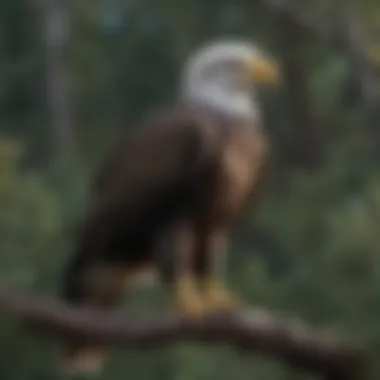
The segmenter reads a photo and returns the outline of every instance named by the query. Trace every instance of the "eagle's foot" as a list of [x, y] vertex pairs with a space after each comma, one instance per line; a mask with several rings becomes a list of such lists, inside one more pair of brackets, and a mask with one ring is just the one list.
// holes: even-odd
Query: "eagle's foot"
[[222, 287], [220, 283], [214, 279], [206, 279], [203, 283], [202, 303], [203, 303], [204, 312], [208, 314], [220, 311], [232, 311], [236, 309], [239, 305], [238, 301], [231, 293], [224, 289]]
[[203, 308], [202, 301], [196, 289], [195, 282], [190, 278], [183, 278], [178, 280], [177, 284], [175, 286], [175, 296], [178, 307], [181, 313], [188, 317], [194, 318], [198, 318], [202, 317], [203, 313]]

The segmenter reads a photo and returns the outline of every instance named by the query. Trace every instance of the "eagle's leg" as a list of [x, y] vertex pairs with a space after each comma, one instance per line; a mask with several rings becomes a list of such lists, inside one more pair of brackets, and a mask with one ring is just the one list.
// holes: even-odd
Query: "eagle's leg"
[[195, 246], [195, 236], [194, 231], [187, 222], [182, 222], [171, 226], [163, 233], [159, 243], [159, 256], [158, 260], [161, 273], [165, 279], [169, 282], [172, 289], [176, 308], [183, 314], [192, 318], [196, 318], [201, 317], [203, 313], [202, 304], [197, 283], [197, 279], [194, 273], [193, 261]]
[[[79, 265], [71, 265], [66, 272], [66, 278], [64, 283], [63, 296], [63, 301], [74, 307], [90, 308], [97, 310], [108, 310], [113, 308], [120, 303], [126, 287], [126, 279], [129, 273], [126, 269], [119, 266], [102, 263], [87, 266]], [[103, 370], [107, 357], [107, 349], [103, 344], [90, 343], [82, 340], [65, 342], [61, 358], [61, 370], [68, 374], [97, 374]]]
[[204, 238], [197, 257], [197, 270], [199, 274], [203, 306], [205, 313], [209, 313], [217, 311], [227, 311], [235, 309], [239, 303], [232, 293], [230, 292], [224, 287], [222, 277], [225, 269], [227, 250], [227, 243], [226, 234], [222, 231], [214, 230]]

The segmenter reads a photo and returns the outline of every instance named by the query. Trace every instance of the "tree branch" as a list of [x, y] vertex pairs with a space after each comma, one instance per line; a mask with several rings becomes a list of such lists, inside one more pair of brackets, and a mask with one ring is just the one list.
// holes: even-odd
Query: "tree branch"
[[198, 321], [192, 321], [177, 315], [155, 315], [145, 318], [133, 318], [121, 312], [114, 313], [86, 310], [74, 310], [56, 301], [17, 294], [1, 284], [0, 289], [0, 309], [16, 314], [37, 332], [60, 339], [83, 338], [116, 346], [152, 347], [160, 345], [173, 343], [180, 340], [231, 344], [243, 351], [253, 350], [285, 360], [292, 366], [308, 371], [318, 372], [325, 375], [330, 379], [363, 379], [363, 357], [361, 352], [351, 348], [345, 343], [327, 336], [323, 339], [320, 334], [314, 333], [298, 321], [281, 320], [262, 310], [242, 311], [231, 314], [217, 315]]

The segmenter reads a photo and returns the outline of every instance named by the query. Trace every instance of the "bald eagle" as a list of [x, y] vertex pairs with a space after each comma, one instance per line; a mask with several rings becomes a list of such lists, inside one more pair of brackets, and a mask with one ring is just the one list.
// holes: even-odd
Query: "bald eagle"
[[[258, 84], [274, 84], [278, 82], [278, 69], [273, 61], [253, 45], [244, 41], [218, 41], [202, 48], [189, 58], [182, 71], [178, 99], [170, 106], [152, 113], [136, 128], [121, 139], [97, 177], [93, 186], [87, 212], [77, 247], [66, 266], [61, 293], [64, 301], [71, 305], [109, 309], [119, 304], [126, 288], [130, 287], [144, 270], [149, 268], [157, 272], [162, 283], [170, 286], [179, 310], [188, 316], [199, 317], [216, 310], [227, 310], [235, 306], [234, 298], [221, 284], [221, 272], [229, 233], [235, 222], [246, 213], [251, 201], [257, 199], [268, 157], [268, 142], [253, 89]], [[65, 343], [64, 368], [72, 372], [100, 370], [104, 364], [104, 347], [71, 341]]]

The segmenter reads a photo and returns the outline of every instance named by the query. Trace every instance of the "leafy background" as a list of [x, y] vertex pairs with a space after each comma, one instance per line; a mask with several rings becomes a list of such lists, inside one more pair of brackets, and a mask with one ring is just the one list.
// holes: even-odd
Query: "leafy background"
[[[175, 97], [178, 71], [185, 57], [202, 42], [228, 35], [248, 37], [265, 48], [280, 62], [284, 84], [279, 91], [261, 91], [260, 96], [267, 128], [273, 143], [273, 163], [264, 196], [257, 210], [249, 216], [247, 225], [236, 231], [232, 239], [228, 283], [247, 303], [287, 312], [303, 318], [314, 326], [323, 326], [341, 332], [370, 350], [374, 359], [380, 354], [380, 236], [380, 180], [377, 168], [380, 156], [379, 109], [380, 52], [379, 37], [380, 3], [374, 0], [345, 2], [314, 0], [307, 2], [295, 1], [170, 0], [133, 2], [125, 0], [88, 0], [54, 3], [70, 15], [70, 33], [64, 62], [71, 85], [68, 109], [73, 116], [60, 131], [49, 111], [49, 58], [47, 50], [49, 12], [42, 1], [20, 0], [0, 0], [0, 269], [3, 280], [17, 288], [27, 289], [40, 294], [55, 295], [63, 263], [75, 243], [75, 232], [82, 214], [88, 185], [95, 170], [122, 130], [133, 127], [148, 110]], [[230, 347], [207, 347], [195, 344], [177, 344], [172, 347], [151, 351], [126, 350], [114, 353], [102, 379], [109, 380], [122, 378], [190, 380], [223, 379], [258, 379], [263, 380], [310, 379], [269, 358], [241, 356]], [[0, 378], [12, 380], [52, 379], [58, 344], [39, 340], [26, 334], [17, 322], [5, 315], [0, 315]], [[160, 298], [160, 290], [149, 290], [125, 299], [125, 307], [153, 312]], [[372, 379], [379, 379], [380, 366], [374, 361]]]

